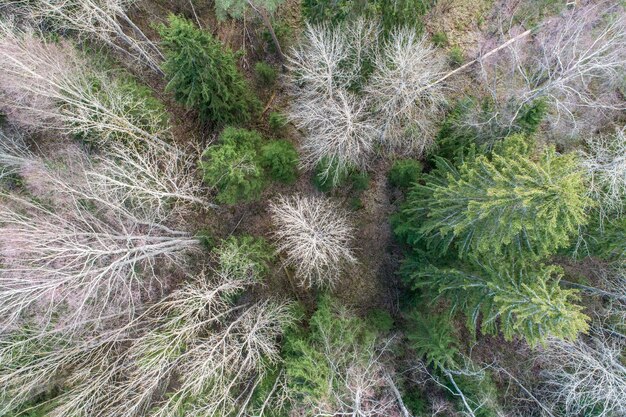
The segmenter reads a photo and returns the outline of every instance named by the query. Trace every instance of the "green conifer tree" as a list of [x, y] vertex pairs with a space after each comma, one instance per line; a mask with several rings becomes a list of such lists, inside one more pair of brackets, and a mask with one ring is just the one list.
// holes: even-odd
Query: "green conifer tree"
[[508, 341], [514, 336], [521, 336], [532, 346], [544, 342], [549, 336], [573, 340], [581, 332], [587, 332], [589, 318], [581, 312], [582, 308], [574, 303], [579, 299], [577, 290], [560, 288], [561, 270], [553, 266], [542, 266], [532, 269], [514, 265], [510, 267], [498, 267], [484, 266], [465, 270], [437, 268], [430, 266], [411, 274], [415, 287], [434, 291], [435, 295], [434, 300], [443, 295], [452, 302], [452, 309], [458, 309], [465, 313], [469, 329], [475, 331], [479, 325], [481, 332], [495, 334], [499, 329]]
[[222, 124], [248, 122], [259, 105], [242, 75], [237, 68], [234, 55], [210, 34], [197, 28], [187, 19], [170, 14], [168, 25], [160, 25], [159, 31], [166, 54], [166, 60], [162, 67], [168, 78], [167, 90], [173, 91], [176, 99], [186, 106], [198, 110], [202, 119]]
[[234, 204], [241, 201], [250, 201], [258, 197], [262, 191], [266, 183], [258, 155], [258, 149], [262, 140], [258, 132], [229, 127], [222, 132], [219, 144], [209, 146], [203, 153], [200, 163], [206, 185], [218, 188], [217, 201], [227, 204]]
[[412, 188], [395, 229], [410, 245], [423, 244], [430, 250], [435, 249], [443, 253], [453, 246], [460, 257], [475, 256], [501, 256], [525, 260], [536, 260], [551, 254], [569, 244], [570, 239], [587, 220], [585, 209], [592, 203], [585, 195], [586, 189], [583, 175], [578, 168], [578, 161], [574, 154], [559, 155], [551, 147], [536, 155], [522, 136], [511, 136], [495, 148], [490, 158], [484, 155], [465, 157], [458, 168], [448, 161], [440, 158], [436, 160], [437, 167], [431, 174], [426, 176], [423, 184], [417, 184]]

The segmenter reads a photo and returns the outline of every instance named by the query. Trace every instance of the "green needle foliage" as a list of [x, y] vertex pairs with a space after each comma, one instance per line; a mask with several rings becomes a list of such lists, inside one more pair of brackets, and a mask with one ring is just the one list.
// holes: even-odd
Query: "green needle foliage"
[[243, 129], [227, 127], [220, 136], [220, 143], [209, 147], [204, 151], [200, 163], [205, 183], [210, 186], [215, 186], [218, 190], [217, 201], [227, 204], [234, 204], [241, 201], [249, 201], [258, 198], [265, 185], [263, 171], [258, 160], [258, 148], [262, 140], [260, 133]]
[[407, 333], [407, 337], [419, 356], [425, 358], [425, 364], [439, 370], [443, 371], [457, 367], [456, 357], [459, 353], [458, 348], [458, 342], [455, 337], [451, 323], [451, 317], [444, 315], [425, 315], [415, 310], [409, 318], [410, 327]]
[[290, 184], [296, 181], [297, 175], [296, 167], [298, 160], [298, 153], [292, 144], [286, 141], [274, 141], [264, 145], [261, 149], [261, 164], [268, 172], [272, 179]]
[[354, 315], [329, 297], [325, 295], [320, 301], [317, 309], [309, 321], [308, 332], [300, 328], [285, 334], [284, 354], [288, 388], [292, 392], [298, 404], [310, 410], [315, 405], [329, 400], [333, 393], [342, 392], [347, 388], [342, 383], [341, 376], [346, 374], [347, 370], [362, 366], [365, 371], [372, 372], [375, 365], [372, 359], [376, 354], [376, 332], [363, 320]]
[[416, 288], [422, 288], [435, 292], [435, 299], [443, 295], [452, 302], [451, 310], [461, 310], [467, 317], [467, 325], [473, 332], [479, 325], [481, 332], [494, 334], [500, 329], [506, 340], [510, 340], [515, 336], [521, 336], [532, 346], [542, 343], [548, 336], [572, 340], [581, 332], [587, 332], [589, 318], [581, 312], [582, 308], [574, 303], [580, 299], [576, 290], [564, 289], [559, 286], [561, 272], [559, 268], [552, 266], [541, 266], [535, 269], [529, 269], [517, 266], [494, 268], [489, 266], [480, 268], [464, 270], [438, 268], [430, 266], [409, 275]]
[[570, 239], [587, 220], [585, 210], [592, 202], [585, 196], [586, 190], [583, 174], [579, 171], [577, 157], [572, 154], [558, 155], [553, 148], [548, 148], [535, 157], [523, 136], [516, 135], [508, 138], [496, 148], [490, 158], [484, 155], [467, 157], [458, 168], [443, 158], [436, 158], [437, 168], [424, 178], [424, 184], [417, 184], [412, 188], [402, 212], [402, 220], [396, 224], [396, 232], [410, 244], [425, 243], [428, 249], [444, 253], [452, 246], [458, 253], [459, 257], [474, 256], [502, 256], [530, 261], [542, 258], [569, 244]]
[[245, 123], [249, 121], [259, 106], [258, 100], [251, 95], [251, 91], [244, 78], [237, 68], [234, 55], [209, 33], [196, 28], [194, 24], [185, 18], [169, 15], [168, 25], [160, 25], [159, 31], [166, 54], [166, 60], [162, 67], [168, 78], [167, 90], [173, 90], [176, 100], [188, 107], [197, 109], [202, 119], [220, 124]]
[[284, 0], [254, 0], [250, 1], [246, 0], [215, 0], [215, 8], [218, 19], [223, 20], [229, 16], [238, 19], [242, 18], [246, 10], [250, 7], [260, 8], [270, 13], [274, 12], [278, 6], [284, 2]]
[[260, 280], [266, 276], [269, 271], [269, 267], [274, 258], [274, 252], [271, 246], [262, 238], [257, 238], [250, 236], [241, 236], [239, 237], [231, 236], [220, 243], [220, 246], [213, 250], [222, 271], [233, 276], [245, 277], [248, 276], [254, 280]]

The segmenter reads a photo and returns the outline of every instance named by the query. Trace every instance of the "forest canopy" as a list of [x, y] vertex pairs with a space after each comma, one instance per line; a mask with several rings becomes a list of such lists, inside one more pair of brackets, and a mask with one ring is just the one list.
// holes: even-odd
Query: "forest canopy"
[[340, 0], [0, 0], [0, 417], [626, 417], [626, 6], [622, 0], [382, 0], [362, 1]]

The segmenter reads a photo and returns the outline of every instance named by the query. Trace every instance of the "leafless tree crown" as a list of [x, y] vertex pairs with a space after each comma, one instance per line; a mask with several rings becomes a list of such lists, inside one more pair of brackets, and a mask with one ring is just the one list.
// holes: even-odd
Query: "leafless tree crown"
[[308, 287], [313, 286], [332, 287], [337, 284], [345, 267], [356, 262], [355, 256], [351, 247], [354, 230], [345, 212], [330, 200], [296, 195], [292, 197], [280, 197], [270, 205], [271, 216], [275, 227], [274, 232], [277, 241], [278, 251], [284, 253], [286, 257], [286, 265], [296, 268], [296, 273], [301, 285]]

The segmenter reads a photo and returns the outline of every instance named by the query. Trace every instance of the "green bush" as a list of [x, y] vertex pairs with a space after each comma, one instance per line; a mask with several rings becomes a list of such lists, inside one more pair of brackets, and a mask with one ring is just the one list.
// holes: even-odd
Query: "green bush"
[[[338, 167], [335, 161], [331, 161], [329, 158], [325, 158], [317, 164], [314, 170], [313, 183], [318, 190], [324, 192], [329, 192], [334, 188], [343, 185], [347, 179], [349, 173], [346, 171], [339, 171]], [[328, 176], [323, 174], [328, 171]]]
[[197, 109], [202, 119], [222, 124], [237, 123], [246, 123], [258, 109], [260, 103], [253, 95], [244, 78], [237, 68], [234, 55], [209, 33], [196, 28], [194, 24], [185, 18], [169, 15], [168, 25], [162, 25], [158, 27], [166, 57], [163, 69], [169, 81], [166, 90], [173, 91], [176, 100], [188, 107]]
[[271, 87], [275, 84], [277, 76], [277, 72], [272, 66], [265, 62], [260, 61], [255, 64], [255, 72], [257, 80], [262, 87], [267, 88]]
[[329, 392], [333, 391], [340, 395], [347, 389], [336, 376], [343, 375], [354, 362], [359, 363], [368, 358], [374, 348], [377, 334], [367, 323], [328, 297], [323, 295], [306, 328], [296, 329], [285, 333], [284, 354], [288, 388], [292, 393], [297, 403], [310, 409], [326, 399]]
[[447, 36], [445, 32], [437, 32], [432, 35], [431, 41], [435, 46], [442, 47], [446, 46], [448, 44], [448, 40]]
[[395, 161], [389, 172], [388, 176], [390, 184], [398, 188], [407, 189], [412, 185], [417, 182], [423, 170], [423, 166], [421, 162], [413, 159], [406, 159], [402, 160]]
[[258, 281], [265, 277], [269, 271], [269, 266], [274, 258], [274, 251], [265, 239], [248, 236], [232, 236], [222, 241], [220, 245], [213, 250], [219, 264], [220, 270], [234, 277], [251, 278]]
[[290, 142], [282, 141], [273, 141], [265, 145], [261, 149], [261, 164], [267, 171], [272, 179], [288, 183], [293, 183], [297, 177], [297, 172], [296, 167], [298, 160], [298, 153]]
[[210, 145], [203, 153], [200, 164], [204, 181], [207, 185], [218, 188], [217, 201], [226, 204], [234, 204], [241, 201], [248, 201], [258, 198], [265, 185], [262, 168], [258, 159], [258, 149], [262, 140], [258, 132], [229, 127], [222, 132], [218, 145]]
[[268, 122], [269, 126], [272, 131], [277, 132], [281, 130], [288, 122], [288, 120], [286, 116], [281, 113], [277, 112], [271, 112], [269, 115]]
[[[350, 168], [344, 171], [338, 171], [336, 164], [331, 162], [327, 159], [323, 159], [316, 167], [314, 171], [313, 183], [316, 188], [323, 192], [329, 192], [333, 189], [339, 187], [349, 187], [352, 192], [358, 193], [368, 189], [370, 178], [368, 173], [354, 168]], [[325, 177], [323, 172], [330, 173]]]
[[379, 309], [374, 309], [367, 315], [368, 322], [372, 328], [376, 329], [379, 333], [385, 333], [391, 331], [394, 325], [394, 320], [389, 312], [385, 310]]
[[369, 186], [370, 180], [369, 174], [364, 171], [358, 171], [354, 170], [349, 174], [348, 179], [350, 183], [351, 189], [354, 193], [355, 192], [359, 193], [366, 190]]
[[453, 67], [457, 67], [463, 64], [465, 58], [464, 57], [463, 51], [457, 46], [451, 48], [448, 54], [448, 59], [450, 63]]

